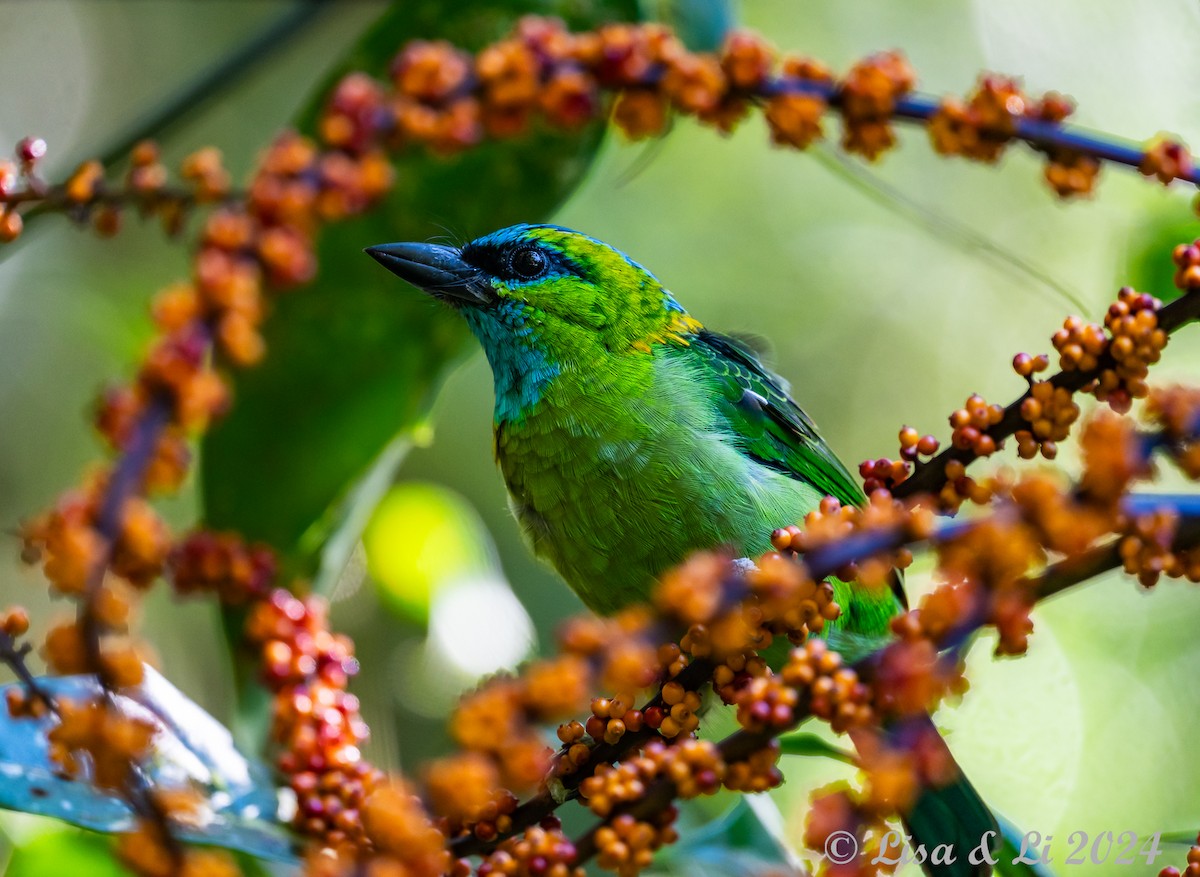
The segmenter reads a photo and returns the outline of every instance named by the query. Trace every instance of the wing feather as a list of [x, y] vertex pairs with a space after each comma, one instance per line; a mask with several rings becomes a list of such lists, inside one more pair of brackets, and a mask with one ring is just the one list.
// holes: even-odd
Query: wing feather
[[[808, 484], [848, 505], [861, 505], [866, 498], [858, 483], [820, 435], [811, 419], [790, 397], [784, 381], [764, 367], [752, 349], [740, 341], [705, 329], [689, 337], [690, 350], [706, 367], [705, 377], [727, 423], [734, 445], [747, 457], [772, 470]], [[891, 589], [903, 607], [907, 609], [907, 601], [899, 574], [890, 578]]]
[[846, 504], [861, 504], [866, 498], [856, 481], [822, 438], [811, 420], [788, 395], [784, 381], [765, 368], [751, 349], [739, 341], [707, 330], [703, 330], [688, 338], [692, 350], [707, 367], [707, 375], [735, 443], [744, 454], [764, 466], [808, 484]]

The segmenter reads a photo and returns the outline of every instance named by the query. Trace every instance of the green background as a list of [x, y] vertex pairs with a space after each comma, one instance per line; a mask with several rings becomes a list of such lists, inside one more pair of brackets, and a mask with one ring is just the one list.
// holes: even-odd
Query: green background
[[[653, 270], [697, 318], [714, 327], [768, 337], [774, 365], [846, 461], [893, 453], [901, 423], [946, 436], [945, 416], [972, 391], [1005, 403], [1022, 389], [1007, 363], [1016, 351], [1040, 352], [1073, 304], [1029, 271], [1048, 274], [1097, 315], [1151, 252], [1162, 265], [1176, 239], [1195, 234], [1186, 191], [1149, 184], [1130, 172], [1105, 168], [1095, 198], [1066, 205], [1050, 197], [1037, 158], [1017, 148], [995, 168], [935, 157], [920, 130], [902, 130], [900, 148], [867, 170], [840, 171], [823, 157], [771, 149], [762, 119], [755, 115], [729, 139], [680, 121], [664, 142], [646, 146], [609, 140], [579, 191], [551, 218], [613, 243]], [[1132, 581], [1113, 575], [1040, 608], [1028, 657], [995, 662], [985, 640], [971, 653], [971, 689], [960, 706], [938, 713], [954, 752], [985, 798], [1019, 825], [1064, 839], [1071, 831], [1176, 830], [1200, 825], [1200, 751], [1194, 735], [1199, 649], [1195, 587], [1169, 581], [1147, 596]], [[1010, 2], [843, 0], [744, 2], [741, 18], [782, 48], [819, 56], [839, 70], [873, 49], [901, 48], [912, 59], [924, 90], [962, 93], [981, 69], [1020, 74], [1031, 93], [1057, 89], [1077, 99], [1079, 123], [1139, 139], [1164, 129], [1200, 144], [1200, 8], [1183, 0]], [[117, 240], [102, 242], [54, 217], [0, 255], [0, 526], [5, 535], [75, 482], [100, 452], [84, 416], [104, 383], [126, 377], [151, 333], [145, 307], [153, 291], [187, 271], [187, 249], [166, 244], [157, 227], [130, 222]], [[48, 175], [57, 178], [122, 132], [147, 107], [288, 6], [277, 2], [144, 2], [6, 3], [0, 37], [0, 146], [33, 132], [49, 140]], [[539, 648], [550, 648], [554, 624], [580, 605], [522, 546], [490, 457], [491, 379], [482, 357], [474, 354], [451, 374], [400, 473], [404, 481], [431, 481], [465, 496], [494, 542], [496, 563], [482, 576], [508, 580], [532, 620]], [[386, 767], [410, 767], [439, 747], [447, 675], [421, 659], [425, 632], [417, 624], [380, 611], [360, 554], [338, 584], [335, 623], [355, 637], [365, 668], [356, 686], [373, 729], [372, 757]], [[346, 2], [266, 67], [173, 133], [165, 145], [170, 160], [210, 142], [220, 145], [237, 176], [383, 5]], [[147, 605], [144, 628], [170, 678], [221, 719], [231, 720], [230, 678], [213, 607], [175, 601], [160, 587]], [[27, 604], [40, 630], [65, 607], [49, 604], [38, 574], [19, 566], [17, 540], [0, 538], [0, 601]], [[794, 761], [778, 798], [790, 834], [798, 838], [810, 790], [847, 770], [835, 763]], [[1172, 341], [1156, 379], [1195, 380], [1200, 370], [1195, 328]], [[181, 528], [198, 514], [194, 482], [162, 509]], [[1093, 867], [1095, 873], [1148, 873], [1183, 860], [1176, 846], [1153, 867]], [[19, 843], [37, 829], [29, 820], [3, 817], [0, 822]], [[430, 237], [446, 233], [433, 209], [414, 218]], [[286, 506], [288, 486], [263, 483], [260, 490]], [[1012, 255], [1022, 268], [995, 256], [994, 246]], [[263, 442], [286, 444], [288, 435], [263, 435]]]

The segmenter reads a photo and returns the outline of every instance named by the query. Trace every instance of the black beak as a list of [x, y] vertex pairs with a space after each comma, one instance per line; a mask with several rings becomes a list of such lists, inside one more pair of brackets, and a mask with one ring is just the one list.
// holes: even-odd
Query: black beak
[[482, 272], [464, 261], [459, 249], [438, 244], [407, 242], [366, 247], [364, 251], [386, 268], [404, 280], [436, 297], [456, 302], [479, 305], [487, 303], [492, 297], [490, 285]]

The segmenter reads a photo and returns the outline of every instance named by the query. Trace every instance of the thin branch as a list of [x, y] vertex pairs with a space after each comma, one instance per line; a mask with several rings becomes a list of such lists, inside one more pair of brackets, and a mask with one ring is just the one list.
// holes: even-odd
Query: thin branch
[[[160, 393], [151, 397], [110, 477], [105, 489], [95, 528], [102, 541], [101, 555], [92, 568], [83, 600], [79, 603], [78, 616], [88, 660], [109, 704], [114, 704], [116, 692], [103, 658], [102, 639], [103, 633], [96, 606], [116, 541], [120, 536], [126, 502], [139, 494], [142, 481], [153, 458], [160, 438], [172, 417], [173, 400]], [[182, 867], [185, 852], [171, 830], [169, 814], [154, 797], [148, 780], [136, 763], [131, 763], [129, 783], [124, 796], [135, 812], [153, 826], [176, 869]]]
[[[1120, 566], [1121, 562], [1116, 546], [1119, 539], [1079, 556], [1053, 565], [1038, 575], [1024, 579], [1023, 584], [1040, 601]], [[617, 816], [628, 814], [639, 820], [647, 820], [667, 807], [677, 797], [678, 791], [674, 781], [664, 777], [651, 782], [642, 797], [615, 810], [574, 841], [576, 856], [575, 864], [580, 864], [597, 854], [596, 832]], [[716, 745], [723, 760], [726, 764], [743, 761], [770, 744], [772, 740], [792, 730], [810, 716], [808, 696], [802, 690], [790, 724], [757, 731], [738, 730]], [[1191, 548], [1200, 545], [1200, 517], [1195, 516], [1195, 508], [1189, 508], [1190, 515], [1183, 516], [1173, 546], [1177, 549]], [[1141, 495], [1133, 505], [1148, 508], [1160, 508], [1169, 504], [1170, 496]], [[886, 646], [854, 663], [853, 667], [861, 673], [877, 663], [888, 647]], [[1197, 505], [1198, 498], [1190, 495], [1184, 498], [1189, 507]]]
[[95, 605], [111, 559], [113, 548], [120, 535], [125, 504], [140, 493], [140, 485], [153, 458], [159, 441], [172, 416], [172, 401], [164, 395], [156, 394], [149, 399], [144, 411], [135, 424], [129, 441], [111, 473], [105, 488], [94, 529], [102, 542], [101, 556], [95, 560], [90, 572], [84, 598], [79, 604], [78, 617], [90, 663], [105, 691], [112, 691], [102, 658], [101, 631]]
[[53, 698], [43, 687], [27, 666], [26, 659], [32, 650], [31, 644], [25, 643], [18, 646], [14, 637], [4, 630], [0, 630], [0, 661], [11, 669], [29, 696], [39, 701], [52, 711], [57, 712], [57, 706]]
[[[972, 449], [962, 449], [950, 445], [935, 457], [916, 468], [912, 475], [895, 487], [892, 492], [895, 497], [902, 499], [926, 493], [937, 493], [946, 480], [945, 469], [952, 460], [968, 464], [978, 458]], [[1158, 325], [1169, 334], [1200, 317], [1200, 293], [1189, 292], [1164, 306], [1158, 313]], [[1000, 421], [983, 432], [995, 440], [997, 446], [1018, 431], [1030, 427], [1021, 413], [1022, 405], [1032, 395], [1029, 389], [1007, 406]], [[1062, 388], [1072, 393], [1076, 392], [1098, 377], [1103, 370], [1115, 367], [1114, 359], [1106, 352], [1100, 359], [1095, 369], [1087, 370], [1060, 371], [1048, 379], [1055, 388]]]
[[[1016, 116], [1012, 118], [1014, 138], [1022, 141], [1031, 147], [1048, 153], [1073, 152], [1091, 156], [1099, 160], [1138, 169], [1147, 159], [1147, 151], [1133, 141], [1071, 125], [1039, 119]], [[782, 77], [765, 82], [758, 91], [764, 97], [790, 93], [809, 94], [820, 98], [832, 107], [842, 107], [844, 96], [841, 84], [837, 82]], [[897, 119], [927, 124], [941, 108], [943, 100], [931, 94], [912, 92], [896, 98], [892, 116]], [[1189, 168], [1177, 178], [1200, 187], [1200, 168]]]
[[[656, 736], [651, 728], [626, 733], [615, 744], [601, 743], [595, 746], [585, 769], [561, 779], [558, 790], [545, 789], [520, 805], [510, 814], [511, 828], [486, 842], [470, 834], [453, 839], [448, 847], [456, 858], [489, 853], [500, 843], [551, 815], [562, 804], [578, 797], [578, 785], [600, 765], [620, 762]], [[802, 562], [810, 575], [817, 580], [836, 573], [850, 563], [904, 547], [916, 547], [926, 541], [909, 539], [902, 527], [884, 527], [837, 540], [805, 554]], [[1075, 557], [1063, 560], [1020, 582], [1019, 590], [1033, 595], [1036, 603], [1121, 566], [1117, 538]], [[1181, 519], [1174, 544], [1178, 549], [1200, 545], [1200, 495], [1130, 494], [1123, 505], [1128, 514], [1139, 514], [1165, 508], [1177, 509]], [[795, 713], [795, 721], [787, 727], [758, 732], [738, 731], [718, 745], [725, 762], [741, 761], [808, 717], [806, 700], [802, 697]], [[612, 814], [629, 813], [639, 818], [655, 812], [675, 797], [674, 785], [661, 780], [648, 790], [645, 797]], [[709, 681], [715, 665], [707, 659], [696, 659], [672, 680], [693, 691]], [[958, 538], [987, 519], [943, 520], [927, 543], [938, 545]], [[986, 624], [987, 618], [980, 612], [954, 628], [940, 645], [948, 650], [963, 646], [970, 634]], [[885, 645], [852, 665], [861, 672], [869, 671], [886, 649]], [[581, 861], [594, 853], [593, 829], [576, 844]], [[640, 709], [644, 711], [662, 703], [660, 692]]]
[[[161, 138], [223, 94], [238, 85], [256, 69], [260, 68], [307, 30], [331, 4], [333, 0], [301, 0], [296, 4], [134, 122], [95, 157], [106, 170], [128, 157], [131, 150], [141, 141]], [[135, 206], [149, 213], [165, 204], [176, 204], [183, 209], [197, 205], [196, 193], [186, 188], [165, 187], [148, 193], [100, 185], [92, 199], [82, 206], [66, 197], [66, 185], [48, 185], [35, 178], [27, 187], [0, 200], [8, 206], [31, 205], [21, 213], [29, 234], [29, 221], [45, 213], [77, 213], [98, 206]], [[220, 203], [244, 201], [245, 192], [231, 191]]]
[[226, 55], [162, 101], [159, 105], [131, 124], [127, 130], [100, 152], [98, 159], [107, 168], [125, 158], [136, 144], [147, 139], [158, 139], [223, 94], [238, 85], [256, 69], [261, 67], [308, 29], [331, 4], [331, 0], [302, 0], [255, 33]]
[[0, 200], [4, 205], [15, 207], [27, 204], [34, 205], [22, 214], [26, 219], [47, 212], [77, 214], [100, 206], [137, 208], [145, 213], [151, 213], [166, 205], [174, 205], [187, 209], [204, 203], [221, 204], [244, 202], [247, 193], [241, 190], [232, 189], [217, 201], [202, 201], [193, 189], [180, 186], [167, 186], [149, 191], [141, 191], [121, 186], [98, 184], [95, 191], [87, 201], [81, 202], [68, 197], [66, 184], [28, 187]]

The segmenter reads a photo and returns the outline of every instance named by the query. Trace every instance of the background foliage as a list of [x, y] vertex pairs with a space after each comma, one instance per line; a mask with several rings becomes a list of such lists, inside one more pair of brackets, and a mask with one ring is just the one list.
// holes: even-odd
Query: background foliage
[[[1014, 150], [997, 170], [936, 158], [911, 130], [867, 182], [833, 158], [772, 151], [758, 116], [727, 140], [682, 121], [663, 143], [646, 146], [607, 141], [581, 188], [552, 218], [611, 242], [651, 268], [706, 324], [770, 337], [775, 365], [841, 456], [851, 461], [890, 452], [901, 422], [939, 433], [945, 416], [972, 390], [1002, 401], [1020, 389], [1006, 364], [1016, 350], [1040, 351], [1071, 305], [1054, 286], [1068, 288], [1091, 316], [1126, 282], [1142, 280], [1147, 251], [1161, 263], [1186, 222], [1185, 197], [1107, 168], [1092, 203], [1061, 204], [1046, 194], [1035, 158]], [[1116, 577], [1038, 610], [1038, 634], [1026, 659], [994, 664], [985, 642], [975, 648], [972, 690], [961, 707], [939, 713], [957, 757], [987, 800], [1023, 826], [1046, 832], [1176, 829], [1199, 823], [1200, 752], [1192, 744], [1188, 692], [1200, 666], [1193, 595], [1168, 582], [1147, 602], [1131, 583]], [[518, 660], [527, 642], [546, 644], [556, 619], [579, 608], [575, 598], [522, 547], [490, 458], [491, 381], [483, 358], [475, 354], [450, 375], [399, 474], [402, 482], [434, 482], [467, 500], [418, 499], [394, 527], [414, 541], [377, 540], [394, 551], [418, 545], [412, 514], [451, 533], [413, 569], [389, 571], [382, 547], [369, 558], [359, 551], [336, 586], [335, 624], [355, 637], [366, 670], [356, 685], [374, 732], [372, 756], [381, 766], [402, 766], [440, 748], [447, 679], [425, 674], [433, 649], [457, 657], [464, 685], [499, 654]], [[910, 57], [926, 90], [962, 92], [983, 68], [1022, 75], [1031, 93], [1055, 88], [1076, 97], [1080, 124], [1139, 137], [1162, 129], [1199, 143], [1199, 9], [1180, 0], [1160, 0], [1150, 9], [1129, 0], [989, 3], [819, 0], [805, 3], [745, 2], [740, 18], [782, 47], [812, 53], [838, 68], [874, 49], [900, 47]], [[186, 270], [186, 252], [163, 243], [160, 230], [131, 223], [116, 243], [99, 241], [54, 219], [4, 256], [0, 288], [0, 528], [11, 532], [22, 515], [46, 505], [97, 453], [81, 416], [99, 386], [128, 369], [150, 333], [145, 299], [164, 280]], [[288, 3], [17, 3], [0, 34], [0, 69], [7, 83], [0, 144], [36, 131], [52, 145], [46, 173], [57, 178]], [[341, 4], [275, 59], [164, 139], [168, 162], [207, 142], [220, 143], [237, 178], [272, 131], [296, 115], [311, 89], [385, 5]], [[224, 721], [233, 711], [215, 608], [172, 604], [162, 588], [151, 599], [147, 626], [168, 677]], [[508, 604], [509, 623], [485, 628], [515, 634], [480, 654], [468, 618], [454, 613], [467, 582], [501, 600], [507, 580], [524, 608]], [[53, 617], [11, 540], [0, 546], [0, 602], [24, 602], [38, 620]], [[790, 766], [789, 783], [776, 794], [794, 836], [811, 788], [849, 769], [825, 762]], [[396, 227], [412, 238], [464, 234], [461, 194], [449, 189], [445, 205], [403, 217]], [[322, 283], [353, 289], [372, 266], [357, 250], [379, 236], [358, 240], [347, 226], [331, 239], [347, 253], [323, 263]], [[297, 398], [344, 364], [314, 340], [305, 345], [311, 372], [295, 374]], [[420, 298], [402, 303], [451, 347], [461, 334], [453, 315]], [[1196, 374], [1200, 355], [1182, 341], [1155, 371], [1159, 381]], [[445, 595], [432, 605], [428, 640], [421, 612], [378, 613], [415, 588]], [[281, 509], [296, 508], [300, 483], [263, 478], [258, 498]], [[168, 506], [181, 527], [201, 512], [195, 484]], [[1, 823], [14, 844], [28, 844], [42, 826], [6, 815]], [[261, 435], [261, 448], [283, 459], [301, 428]], [[403, 407], [381, 384], [373, 405]], [[996, 256], [994, 246], [1016, 255], [1021, 269]], [[511, 201], [496, 225], [520, 218]], [[374, 578], [394, 589], [381, 601]], [[1167, 293], [1161, 274], [1149, 291]], [[390, 295], [417, 295], [393, 283]], [[16, 863], [11, 873], [41, 873]]]

